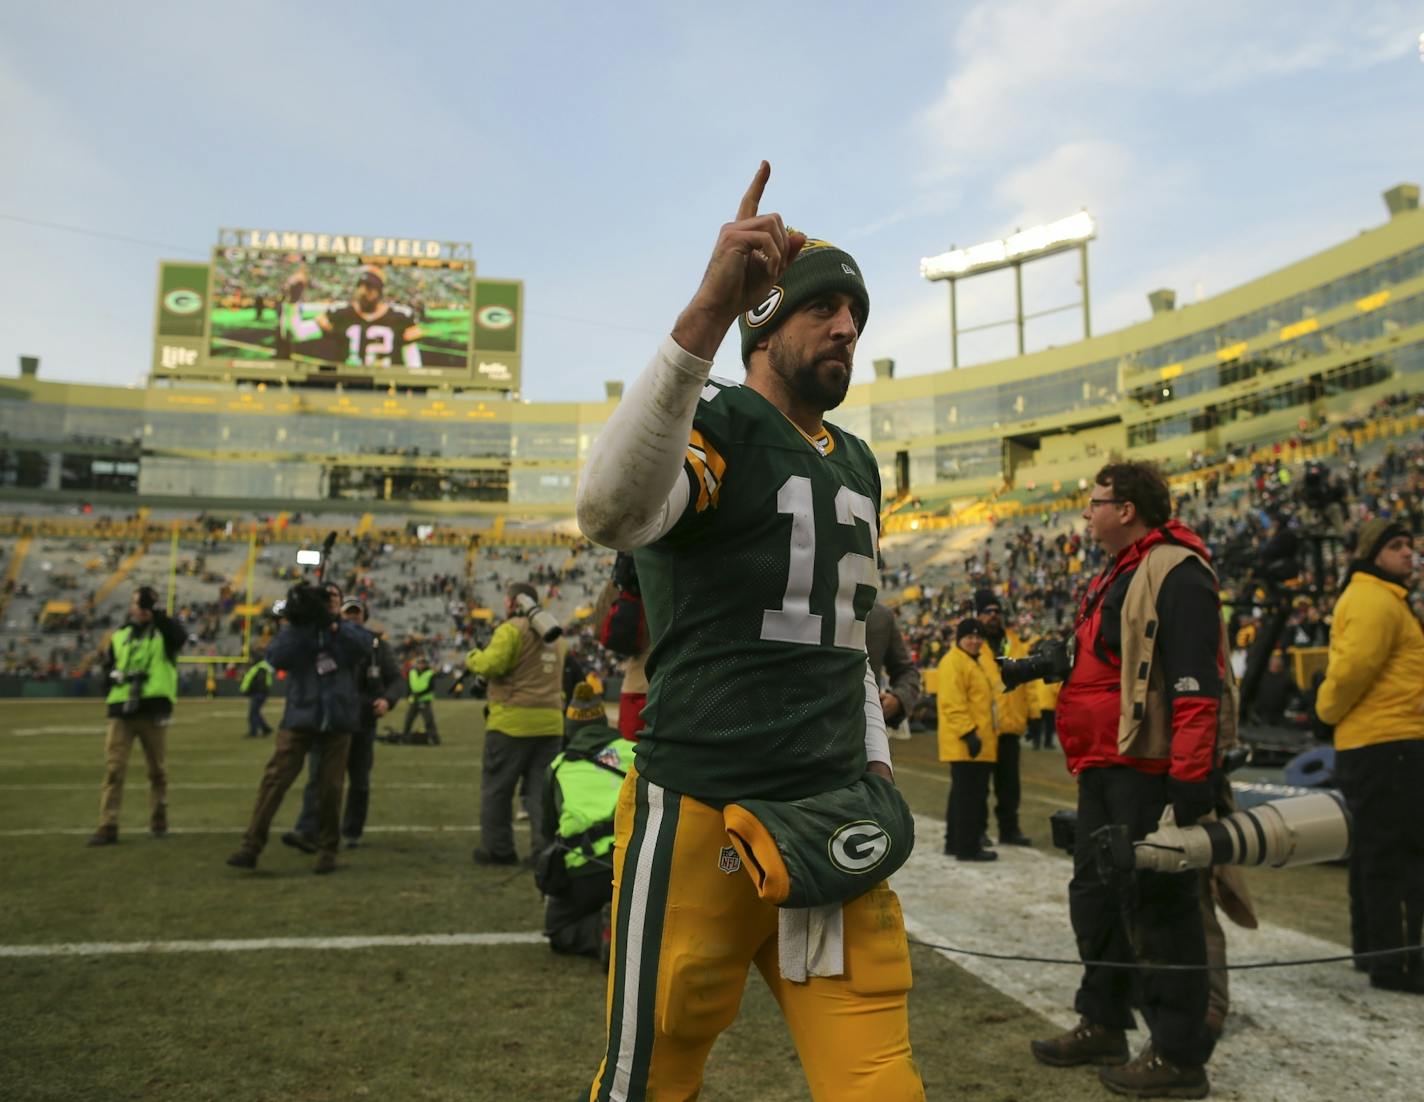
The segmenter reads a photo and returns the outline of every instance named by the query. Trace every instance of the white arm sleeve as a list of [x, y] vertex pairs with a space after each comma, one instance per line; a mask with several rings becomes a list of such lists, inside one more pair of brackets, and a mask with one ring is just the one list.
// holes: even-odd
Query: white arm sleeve
[[885, 721], [881, 704], [878, 684], [867, 659], [865, 683], [865, 717], [866, 721], [865, 744], [867, 763], [879, 761], [890, 768], [893, 773]]
[[620, 550], [630, 550], [650, 544], [665, 535], [680, 517], [690, 495], [683, 466], [697, 404], [710, 372], [711, 364], [683, 350], [671, 337], [665, 339], [650, 364], [633, 383], [595, 441], [580, 478], [576, 499], [576, 513], [580, 530], [593, 542]]

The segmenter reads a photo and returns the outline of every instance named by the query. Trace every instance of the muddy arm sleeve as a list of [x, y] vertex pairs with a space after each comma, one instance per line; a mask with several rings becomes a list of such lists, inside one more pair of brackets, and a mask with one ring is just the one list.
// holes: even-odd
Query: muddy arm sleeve
[[581, 532], [597, 543], [624, 551], [647, 545], [666, 534], [681, 515], [690, 494], [683, 463], [698, 402], [712, 364], [685, 352], [670, 336], [664, 340], [653, 360], [629, 389], [594, 444], [582, 474], [576, 495], [576, 513]]

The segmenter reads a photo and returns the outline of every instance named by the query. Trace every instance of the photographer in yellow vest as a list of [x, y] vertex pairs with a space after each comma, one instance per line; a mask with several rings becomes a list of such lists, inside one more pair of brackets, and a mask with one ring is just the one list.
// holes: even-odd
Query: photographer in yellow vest
[[109, 845], [118, 842], [118, 823], [127, 766], [134, 740], [139, 740], [147, 763], [149, 783], [150, 833], [154, 838], [167, 837], [168, 825], [166, 802], [166, 730], [178, 690], [176, 658], [187, 637], [183, 627], [158, 606], [158, 594], [146, 585], [133, 593], [128, 621], [110, 637], [104, 660], [109, 690], [107, 697], [106, 771], [101, 790], [100, 824], [88, 841], [89, 846]]
[[602, 702], [585, 681], [576, 686], [565, 717], [566, 749], [556, 757], [548, 769], [543, 797], [543, 832], [549, 842], [536, 865], [536, 883], [546, 896], [545, 933], [553, 952], [597, 957], [607, 966], [610, 943], [608, 923], [613, 886], [612, 861], [615, 810], [622, 781], [632, 763], [634, 745], [610, 726]]
[[435, 696], [433, 685], [436, 671], [430, 667], [428, 660], [423, 654], [417, 658], [414, 666], [408, 671], [407, 682], [409, 701], [403, 732], [404, 739], [409, 742], [411, 730], [418, 713], [423, 719], [425, 740], [433, 746], [441, 743], [432, 706]]
[[[494, 632], [487, 647], [468, 652], [466, 667], [487, 685], [488, 698], [482, 766], [480, 814], [481, 845], [473, 851], [473, 862], [483, 865], [512, 865], [518, 863], [512, 823], [512, 802], [516, 788], [522, 780], [526, 809], [529, 813], [532, 839], [530, 865], [544, 845], [541, 816], [546, 770], [562, 748], [564, 724], [563, 705], [563, 672], [567, 649], [564, 639], [537, 631], [530, 620], [549, 616], [534, 604], [538, 593], [531, 584], [515, 583], [507, 588], [506, 619]], [[519, 598], [527, 598], [528, 610], [520, 611]]]

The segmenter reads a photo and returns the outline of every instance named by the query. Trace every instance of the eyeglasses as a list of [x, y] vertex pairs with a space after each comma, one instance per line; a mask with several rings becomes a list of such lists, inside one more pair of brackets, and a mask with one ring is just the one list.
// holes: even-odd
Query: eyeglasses
[[1099, 498], [1095, 499], [1089, 498], [1088, 507], [1091, 508], [1104, 504], [1119, 505], [1128, 503], [1126, 499], [1112, 498]]

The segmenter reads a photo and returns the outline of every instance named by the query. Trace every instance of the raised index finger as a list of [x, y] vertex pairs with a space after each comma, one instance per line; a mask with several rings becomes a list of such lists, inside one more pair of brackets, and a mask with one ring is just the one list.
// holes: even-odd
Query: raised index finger
[[763, 159], [749, 187], [740, 202], [736, 218], [738, 222], [757, 216], [760, 201], [771, 172], [769, 162]]

